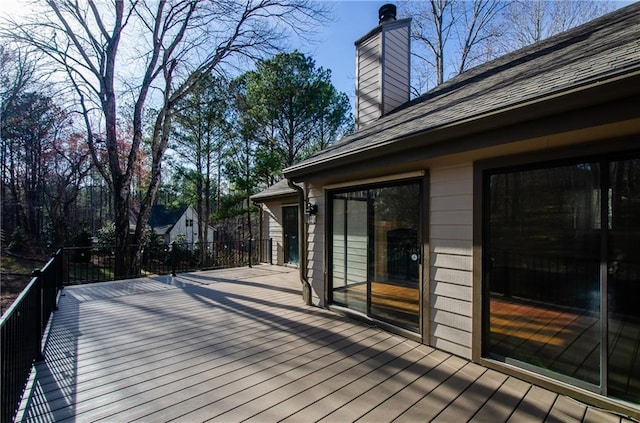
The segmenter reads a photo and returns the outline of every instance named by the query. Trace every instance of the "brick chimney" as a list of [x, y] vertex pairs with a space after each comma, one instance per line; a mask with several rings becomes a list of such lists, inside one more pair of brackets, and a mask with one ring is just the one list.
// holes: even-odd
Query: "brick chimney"
[[410, 18], [400, 20], [396, 20], [396, 6], [392, 4], [385, 4], [379, 10], [379, 25], [355, 42], [356, 50], [356, 128], [360, 129], [408, 101], [410, 96]]

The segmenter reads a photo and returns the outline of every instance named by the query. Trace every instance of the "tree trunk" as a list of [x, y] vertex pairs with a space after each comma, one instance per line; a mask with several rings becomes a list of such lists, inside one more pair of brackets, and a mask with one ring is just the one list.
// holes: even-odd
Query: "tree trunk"
[[129, 220], [130, 204], [129, 187], [128, 183], [123, 186], [122, 176], [115, 176], [114, 181], [113, 199], [115, 232], [115, 238], [114, 277], [120, 278], [134, 275], [130, 265], [131, 264], [129, 248]]

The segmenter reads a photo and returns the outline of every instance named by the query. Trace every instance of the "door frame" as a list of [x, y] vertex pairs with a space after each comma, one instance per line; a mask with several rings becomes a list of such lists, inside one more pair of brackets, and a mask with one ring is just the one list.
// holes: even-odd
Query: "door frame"
[[[290, 252], [292, 251], [290, 247], [290, 238], [291, 230], [293, 227], [296, 240], [295, 251], [299, 253], [300, 234], [298, 233], [299, 229], [299, 214], [298, 205], [289, 205], [285, 206], [282, 206], [282, 228], [283, 250], [283, 264], [299, 265], [300, 257], [297, 257], [297, 261], [291, 261]], [[295, 216], [295, 225], [288, 225], [287, 212], [289, 212], [291, 216]]]
[[[330, 308], [348, 314], [352, 314], [356, 317], [372, 321], [390, 332], [394, 332], [423, 343], [429, 344], [430, 339], [429, 332], [430, 328], [429, 319], [430, 313], [428, 309], [429, 301], [429, 270], [430, 262], [429, 223], [428, 219], [430, 203], [429, 174], [428, 170], [418, 170], [413, 172], [344, 183], [340, 183], [324, 186], [325, 200], [327, 211], [325, 218], [325, 261], [326, 265], [325, 294], [325, 302]], [[417, 245], [420, 251], [420, 258], [418, 263], [419, 329], [414, 332], [377, 319], [368, 313], [365, 314], [334, 303], [332, 283], [333, 277], [332, 259], [333, 253], [332, 243], [333, 213], [333, 194], [406, 184], [407, 183], [417, 183], [420, 188], [422, 198], [420, 204], [418, 239]], [[367, 298], [371, 294], [368, 286], [367, 291]]]

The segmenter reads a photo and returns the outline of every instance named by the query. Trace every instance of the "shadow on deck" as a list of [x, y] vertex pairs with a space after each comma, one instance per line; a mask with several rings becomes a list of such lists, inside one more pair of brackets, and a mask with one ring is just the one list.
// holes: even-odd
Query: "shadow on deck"
[[324, 310], [304, 305], [300, 292], [297, 270], [265, 265], [251, 268], [214, 271], [70, 287], [65, 289], [46, 344], [46, 361], [37, 365], [32, 387], [18, 415], [24, 421], [210, 421], [388, 421], [612, 421], [621, 422], [621, 417], [607, 414], [570, 399], [440, 351]]

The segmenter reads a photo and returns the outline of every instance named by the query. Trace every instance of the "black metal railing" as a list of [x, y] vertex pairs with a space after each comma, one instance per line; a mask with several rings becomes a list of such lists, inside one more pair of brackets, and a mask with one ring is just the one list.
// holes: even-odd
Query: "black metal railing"
[[[0, 400], [0, 423], [11, 422], [15, 417], [32, 369], [33, 363], [44, 359], [42, 341], [50, 316], [57, 306], [58, 292], [64, 285], [112, 280], [116, 279], [114, 268], [114, 247], [99, 245], [92, 247], [76, 247], [59, 249], [41, 270], [34, 271], [31, 281], [0, 319], [0, 361], [1, 371]], [[154, 274], [172, 274], [195, 270], [249, 266], [260, 263], [272, 263], [272, 239], [263, 240], [224, 241], [201, 244], [144, 245], [141, 270], [135, 274], [122, 275], [122, 279]]]
[[[272, 263], [272, 239], [262, 240], [219, 241], [204, 243], [173, 243], [168, 245], [156, 243], [147, 244], [142, 246], [141, 266], [137, 271], [119, 275], [115, 271], [115, 248], [111, 246], [97, 245], [90, 247], [73, 247], [64, 249], [64, 261], [67, 265], [64, 279], [67, 284], [79, 284], [120, 279], [134, 278], [155, 275], [173, 274], [190, 271], [250, 266], [260, 263]], [[130, 245], [126, 247], [132, 252], [139, 245]]]
[[502, 294], [508, 297], [515, 297], [544, 302], [551, 302], [559, 305], [572, 306], [588, 309], [593, 307], [593, 293], [597, 291], [599, 284], [599, 268], [600, 264], [598, 259], [553, 255], [537, 255], [517, 253], [508, 251], [493, 251], [491, 255], [490, 271], [491, 279], [491, 291]]
[[0, 363], [0, 396], [1, 400], [0, 413], [0, 419], [2, 423], [11, 422], [14, 418], [19, 406], [25, 388], [28, 381], [33, 363], [44, 359], [43, 355], [42, 340], [51, 314], [56, 308], [58, 292], [62, 286], [62, 249], [58, 251], [40, 271], [34, 271], [32, 280], [4, 314], [0, 320], [1, 354]]

